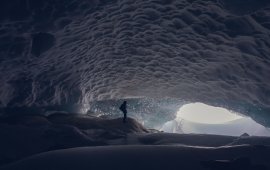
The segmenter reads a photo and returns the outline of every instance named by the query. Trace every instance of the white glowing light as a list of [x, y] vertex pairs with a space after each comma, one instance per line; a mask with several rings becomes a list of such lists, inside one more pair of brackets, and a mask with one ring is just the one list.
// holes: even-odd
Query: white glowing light
[[180, 108], [178, 112], [177, 113], [177, 118], [178, 120], [183, 119], [190, 121], [199, 123], [212, 124], [220, 124], [239, 119], [244, 118], [239, 115], [228, 110], [224, 108], [211, 106], [201, 103], [190, 103], [192, 104], [187, 104]]

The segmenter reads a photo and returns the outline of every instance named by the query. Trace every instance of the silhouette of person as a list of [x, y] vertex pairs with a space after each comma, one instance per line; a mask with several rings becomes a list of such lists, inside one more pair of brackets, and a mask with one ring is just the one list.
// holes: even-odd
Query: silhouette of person
[[123, 123], [126, 123], [127, 113], [126, 106], [127, 104], [127, 100], [126, 102], [125, 100], [119, 108], [123, 113], [124, 115], [123, 119]]

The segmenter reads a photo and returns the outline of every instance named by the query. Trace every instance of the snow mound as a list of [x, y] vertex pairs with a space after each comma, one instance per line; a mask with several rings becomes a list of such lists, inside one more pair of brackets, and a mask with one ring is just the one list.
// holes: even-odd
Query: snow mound
[[43, 115], [33, 115], [29, 114], [27, 115], [23, 114], [21, 115], [10, 115], [0, 117], [0, 134], [1, 138], [0, 143], [0, 165], [8, 163], [31, 155], [52, 150], [85, 146], [93, 146], [108, 145], [108, 140], [122, 139], [129, 133], [145, 133], [149, 131], [133, 119], [129, 118], [126, 124], [122, 123], [122, 119], [106, 119], [70, 114], [54, 114], [47, 117]]
[[[236, 159], [231, 163], [236, 167], [242, 169], [248, 166], [247, 164], [251, 165], [255, 167], [265, 168], [269, 167], [269, 157], [265, 156], [270, 152], [269, 147], [266, 147], [265, 150], [255, 149], [249, 145], [245, 146], [227, 147], [214, 149], [208, 148], [189, 147], [181, 146], [131, 146], [97, 147], [93, 148], [87, 147], [62, 150], [44, 153], [23, 160], [2, 168], [1, 170], [35, 169], [44, 170], [50, 169], [67, 170], [72, 170], [76, 169], [81, 170], [87, 170], [91, 169], [96, 170], [114, 169], [125, 170], [123, 169], [136, 170], [140, 169], [145, 170], [151, 169], [162, 170], [166, 169], [175, 170], [179, 169], [201, 170], [205, 170], [205, 162], [207, 162], [208, 167], [218, 162], [211, 163], [209, 160], [221, 160]], [[226, 168], [223, 166], [219, 166], [219, 168]]]

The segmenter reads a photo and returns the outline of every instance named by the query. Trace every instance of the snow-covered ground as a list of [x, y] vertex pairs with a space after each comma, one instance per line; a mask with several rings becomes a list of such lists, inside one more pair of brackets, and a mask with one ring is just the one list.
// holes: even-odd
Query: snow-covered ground
[[270, 166], [269, 161], [269, 157], [270, 147], [257, 147], [246, 145], [241, 146], [225, 147], [213, 148], [180, 146], [121, 146], [99, 147], [86, 147], [69, 149], [50, 152], [45, 153], [34, 156], [2, 168], [1, 170], [19, 170], [23, 169], [56, 170], [90, 170], [88, 169], [96, 170], [117, 169], [122, 170], [126, 169], [133, 170], [147, 170], [151, 169], [162, 170], [166, 169], [175, 170], [181, 169], [186, 170], [225, 169], [247, 169], [266, 170]]
[[269, 166], [270, 142], [270, 137], [246, 136], [228, 136], [200, 134], [184, 134], [166, 133], [151, 129], [146, 129], [135, 120], [129, 118], [126, 124], [122, 123], [122, 118], [115, 119], [99, 118], [86, 115], [77, 115], [56, 113], [48, 116], [36, 115], [21, 115], [1, 117], [0, 126], [0, 164], [1, 170], [33, 169], [79, 169], [94, 169], [103, 170], [109, 167], [113, 169], [148, 169], [151, 167], [157, 169], [176, 169], [180, 167], [187, 169], [201, 169], [221, 163], [216, 160], [225, 160], [234, 166], [240, 160], [240, 168], [258, 166]]

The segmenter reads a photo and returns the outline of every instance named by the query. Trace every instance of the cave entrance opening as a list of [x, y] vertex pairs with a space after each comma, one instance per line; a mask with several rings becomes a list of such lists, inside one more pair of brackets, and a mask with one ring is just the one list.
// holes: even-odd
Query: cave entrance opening
[[252, 118], [245, 116], [240, 113], [234, 112], [225, 108], [212, 106], [202, 103], [190, 103], [184, 105], [180, 107], [176, 114], [176, 118], [173, 120], [167, 122], [162, 126], [161, 130], [166, 132], [175, 133], [183, 133], [206, 134], [226, 135], [231, 136], [239, 136], [244, 134], [247, 135], [247, 134], [257, 136], [270, 136], [270, 129], [263, 126], [254, 121]]

